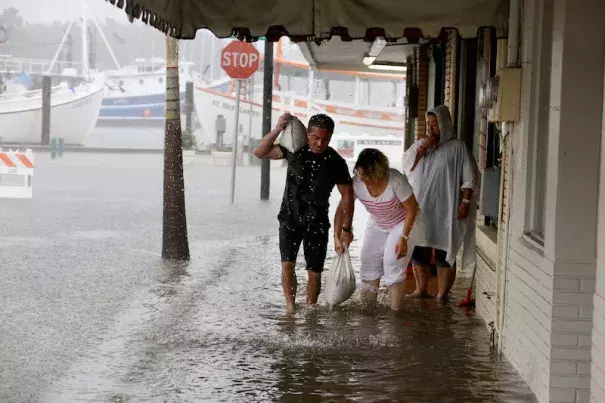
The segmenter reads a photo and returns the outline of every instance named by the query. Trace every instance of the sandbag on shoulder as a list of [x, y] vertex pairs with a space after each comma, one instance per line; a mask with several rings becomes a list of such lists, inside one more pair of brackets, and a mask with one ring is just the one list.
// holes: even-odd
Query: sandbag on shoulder
[[292, 153], [295, 153], [303, 147], [307, 145], [307, 132], [306, 128], [302, 122], [296, 116], [292, 116], [290, 121], [282, 133], [280, 139], [278, 143]]

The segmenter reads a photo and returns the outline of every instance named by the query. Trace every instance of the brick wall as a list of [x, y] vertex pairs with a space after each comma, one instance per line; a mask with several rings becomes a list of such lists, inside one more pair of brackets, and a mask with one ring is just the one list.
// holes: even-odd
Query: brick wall
[[[594, 312], [592, 342], [592, 360], [591, 375], [592, 379], [591, 388], [591, 402], [596, 403], [605, 402], [605, 273], [602, 262], [597, 277], [597, 288], [594, 300]], [[599, 210], [603, 212], [605, 207]], [[598, 261], [602, 261], [601, 256]]]
[[415, 53], [415, 61], [418, 92], [418, 116], [415, 122], [415, 138], [417, 139], [425, 136], [426, 128], [425, 114], [427, 110], [428, 94], [428, 61], [427, 46], [419, 46]]
[[445, 79], [444, 100], [444, 104], [449, 107], [453, 121], [456, 114], [456, 92], [457, 66], [458, 38], [457, 31], [451, 30], [448, 35], [445, 54]]
[[477, 251], [476, 294], [475, 294], [477, 314], [483, 319], [490, 329], [492, 324], [495, 326], [496, 311], [496, 305], [495, 292], [496, 286], [495, 265], [495, 259], [497, 255], [497, 247], [494, 241], [494, 234], [497, 230], [492, 227], [478, 226], [476, 243]]

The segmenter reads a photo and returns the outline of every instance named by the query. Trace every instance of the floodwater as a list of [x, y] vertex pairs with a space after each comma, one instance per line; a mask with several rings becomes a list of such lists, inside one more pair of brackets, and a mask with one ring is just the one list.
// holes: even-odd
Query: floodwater
[[[444, 305], [432, 300], [409, 302], [399, 315], [391, 314], [384, 299], [374, 313], [362, 310], [357, 295], [333, 311], [324, 306], [322, 295], [318, 309], [304, 308], [304, 270], [299, 269], [298, 312], [292, 316], [285, 315], [280, 279], [276, 218], [285, 175], [284, 169], [272, 169], [271, 202], [258, 202], [260, 170], [256, 167], [238, 167], [235, 205], [228, 204], [230, 167], [214, 167], [210, 156], [196, 156], [185, 163], [189, 236], [192, 258], [187, 265], [163, 263], [160, 258], [161, 235], [162, 155], [94, 154], [70, 153], [52, 162], [46, 154], [37, 155], [33, 200], [0, 200], [0, 262], [2, 274], [0, 294], [0, 402], [198, 402], [280, 401], [285, 402], [343, 401], [460, 402], [535, 402], [535, 397], [508, 362], [500, 360], [490, 349], [490, 335], [484, 324], [474, 313], [455, 308], [455, 302], [462, 298], [468, 279], [459, 278], [452, 303]], [[365, 216], [360, 206], [354, 223], [357, 238], [351, 250], [356, 271]]]

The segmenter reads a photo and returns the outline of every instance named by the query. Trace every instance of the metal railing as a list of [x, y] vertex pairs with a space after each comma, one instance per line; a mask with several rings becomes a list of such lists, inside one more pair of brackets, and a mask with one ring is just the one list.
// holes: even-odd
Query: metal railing
[[[8, 56], [4, 56], [0, 55], [0, 73], [13, 74], [25, 73], [30, 74], [48, 74], [51, 65], [51, 61], [35, 59], [15, 58]], [[65, 69], [70, 68], [75, 69], [79, 75], [82, 70], [81, 63], [77, 62], [60, 61], [56, 61], [54, 67], [50, 73], [60, 75]]]

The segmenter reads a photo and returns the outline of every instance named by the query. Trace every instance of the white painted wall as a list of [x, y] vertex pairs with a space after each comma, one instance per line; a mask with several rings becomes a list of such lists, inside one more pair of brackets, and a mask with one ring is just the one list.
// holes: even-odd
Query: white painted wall
[[[542, 0], [526, 0], [523, 7], [521, 59], [523, 68], [522, 117], [512, 131], [512, 195], [508, 253], [505, 268], [506, 272], [502, 348], [506, 356], [532, 388], [541, 402], [589, 402], [591, 383], [593, 387], [592, 402], [605, 402], [605, 287], [605, 255], [599, 260], [601, 268], [597, 293], [594, 299], [597, 314], [594, 320], [596, 330], [593, 335], [593, 300], [596, 272], [596, 225], [600, 161], [600, 148], [592, 145], [601, 144], [603, 104], [603, 43], [605, 39], [605, 29], [600, 20], [605, 13], [605, 2], [585, 0], [560, 0], [553, 2]], [[530, 140], [537, 121], [537, 109], [541, 107], [549, 108], [545, 238], [543, 247], [526, 237], [530, 182], [529, 173], [535, 160]], [[549, 62], [551, 98], [548, 105], [539, 105], [538, 94], [540, 51], [545, 46], [551, 46], [553, 59]], [[543, 3], [553, 5], [552, 41], [542, 41]], [[478, 287], [489, 288], [493, 277], [486, 269], [480, 271]], [[491, 321], [493, 317], [488, 304], [479, 297], [478, 312]], [[605, 218], [600, 228], [605, 238]], [[593, 377], [591, 382], [591, 357], [597, 357], [592, 364]], [[605, 202], [601, 201], [601, 211], [605, 211]], [[600, 182], [605, 186], [603, 174]], [[586, 31], [591, 33], [588, 41]]]
[[600, 171], [599, 200], [597, 258], [596, 291], [594, 297], [593, 330], [592, 337], [591, 402], [595, 403], [605, 402], [605, 95], [603, 101], [603, 115], [601, 141], [601, 154]]

